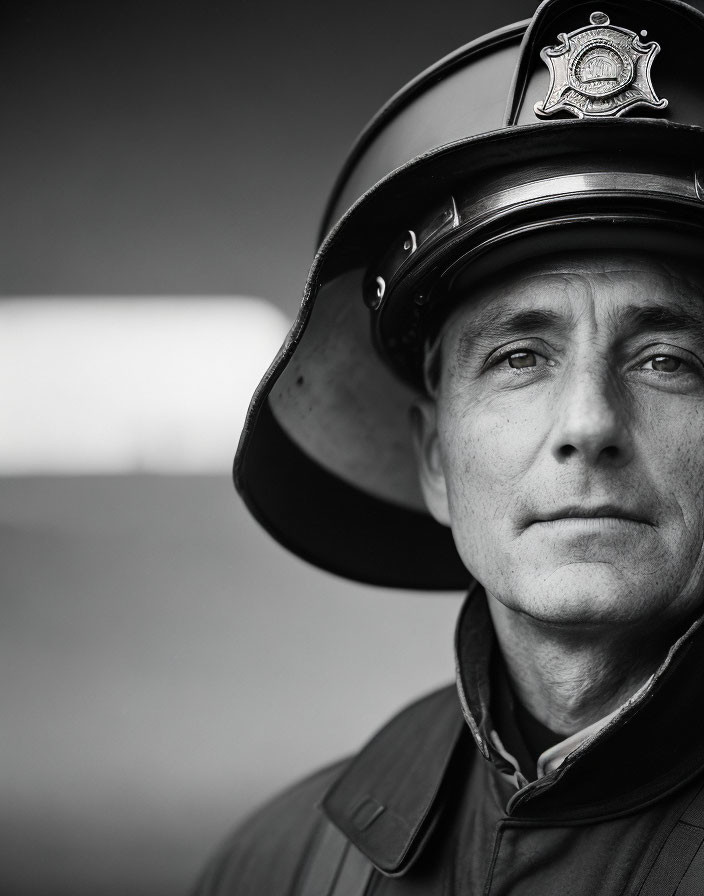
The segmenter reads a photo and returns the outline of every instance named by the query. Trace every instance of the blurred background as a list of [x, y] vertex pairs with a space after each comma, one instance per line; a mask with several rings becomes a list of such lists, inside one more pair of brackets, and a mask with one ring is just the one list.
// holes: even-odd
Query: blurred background
[[453, 0], [430, 6], [417, 0], [291, 3], [29, 0], [3, 3], [0, 18], [0, 290], [0, 893], [21, 896], [185, 894], [216, 845], [244, 814], [289, 781], [358, 747], [400, 704], [452, 678], [452, 628], [460, 597], [411, 595], [354, 585], [308, 567], [282, 550], [250, 520], [230, 485], [230, 465], [249, 394], [295, 316], [327, 191], [355, 135], [379, 106], [417, 72], [478, 34], [531, 15], [533, 0], [498, 0], [490, 5]]

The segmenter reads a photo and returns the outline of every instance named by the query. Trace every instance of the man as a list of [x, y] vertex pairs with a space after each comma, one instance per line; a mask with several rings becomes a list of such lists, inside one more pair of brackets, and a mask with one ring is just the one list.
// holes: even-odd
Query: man
[[298, 321], [255, 397], [235, 465], [235, 481], [253, 513], [284, 544], [318, 565], [366, 582], [434, 589], [471, 586], [456, 629], [457, 684], [400, 712], [358, 755], [299, 784], [248, 821], [207, 871], [201, 894], [546, 896], [596, 894], [704, 894], [704, 661], [704, 267], [704, 101], [698, 57], [704, 44], [703, 16], [676, 0], [618, 1], [598, 11], [566, 0], [546, 0], [531, 22], [492, 34], [440, 63], [391, 101], [361, 137], [335, 189]]

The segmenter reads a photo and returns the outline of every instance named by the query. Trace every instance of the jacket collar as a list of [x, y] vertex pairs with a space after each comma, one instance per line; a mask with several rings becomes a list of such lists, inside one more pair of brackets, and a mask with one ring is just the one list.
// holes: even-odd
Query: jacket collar
[[[323, 798], [322, 809], [332, 823], [384, 874], [402, 875], [417, 856], [442, 809], [451, 763], [464, 733], [470, 728], [481, 754], [503, 772], [509, 764], [493, 746], [487, 734], [491, 731], [489, 664], [495, 638], [482, 588], [471, 589], [458, 621], [457, 688], [447, 687], [409, 706], [396, 716], [353, 758]], [[578, 749], [554, 772], [520, 790], [509, 802], [508, 813], [524, 820], [562, 822], [595, 819], [635, 809], [680, 788], [704, 768], [704, 728], [698, 711], [704, 692], [704, 629], [701, 618], [675, 643], [647, 689], [595, 737]]]
[[443, 798], [443, 782], [448, 776], [449, 765], [466, 727], [454, 687], [450, 686], [428, 696], [406, 708], [386, 725], [351, 761], [324, 797], [322, 807], [326, 815], [379, 870], [390, 875], [401, 874], [408, 868], [431, 830]]
[[[574, 750], [553, 772], [521, 789], [509, 802], [509, 814], [535, 820], [548, 819], [564, 822], [593, 819], [635, 809], [660, 798], [681, 786], [704, 768], [704, 729], [698, 709], [704, 696], [704, 666], [700, 658], [704, 649], [704, 617], [700, 616], [672, 646], [662, 664], [639, 694], [625, 703], [611, 720]], [[461, 610], [456, 632], [457, 685], [464, 716], [481, 753], [502, 772], [513, 774], [513, 767], [496, 748], [492, 740], [490, 661], [495, 639], [483, 589], [477, 585], [470, 592]]]

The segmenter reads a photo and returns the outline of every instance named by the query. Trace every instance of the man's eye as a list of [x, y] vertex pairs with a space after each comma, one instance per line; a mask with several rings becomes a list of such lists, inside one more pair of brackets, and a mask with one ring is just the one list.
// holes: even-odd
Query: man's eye
[[661, 372], [675, 372], [681, 368], [683, 363], [679, 358], [669, 355], [657, 355], [647, 360], [643, 366], [646, 369], [650, 369]]
[[552, 362], [539, 350], [526, 347], [519, 347], [513, 348], [509, 346], [498, 350], [486, 361], [486, 369], [492, 368], [498, 370], [512, 369], [517, 371], [531, 369], [537, 374], [538, 370], [548, 366], [553, 366]]
[[506, 358], [510, 367], [517, 369], [537, 366], [537, 357], [536, 353], [529, 351], [517, 351], [509, 354]]

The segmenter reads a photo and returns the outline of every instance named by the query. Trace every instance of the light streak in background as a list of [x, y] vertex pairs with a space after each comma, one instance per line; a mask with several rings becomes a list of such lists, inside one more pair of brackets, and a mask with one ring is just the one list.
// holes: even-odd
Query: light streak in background
[[285, 337], [289, 324], [280, 310], [267, 301], [246, 297], [162, 297], [28, 298], [0, 300], [0, 475], [174, 473], [208, 473], [229, 471], [252, 391]]

